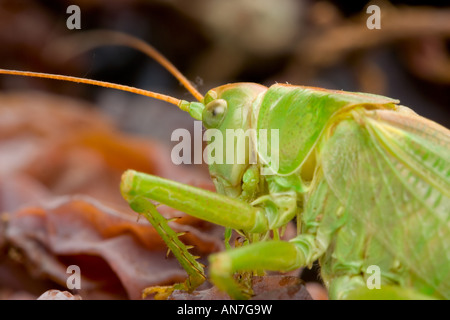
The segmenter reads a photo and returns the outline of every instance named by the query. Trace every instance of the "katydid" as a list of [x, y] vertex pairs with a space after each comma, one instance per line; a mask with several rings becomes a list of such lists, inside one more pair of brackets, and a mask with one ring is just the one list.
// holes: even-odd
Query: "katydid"
[[[142, 50], [165, 66], [199, 101], [190, 102], [143, 90], [87, 79], [0, 69], [0, 73], [52, 78], [93, 84], [142, 94], [174, 104], [197, 120], [201, 120], [205, 128], [219, 130], [226, 140], [226, 130], [255, 129], [256, 134], [250, 138], [251, 154], [246, 153], [244, 163], [209, 163], [209, 170], [217, 193], [131, 170], [124, 172], [120, 186], [122, 194], [133, 210], [144, 215], [157, 230], [187, 273], [186, 281], [172, 286], [147, 288], [144, 294], [157, 293], [158, 297], [167, 297], [175, 289], [192, 291], [206, 280], [204, 268], [191, 254], [152, 202], [164, 204], [193, 216], [225, 227], [227, 240], [233, 228], [246, 239], [242, 246], [211, 255], [209, 259], [209, 277], [212, 283], [235, 299], [251, 298], [252, 290], [234, 275], [244, 272], [255, 274], [270, 270], [283, 272], [311, 265], [316, 260], [320, 261], [322, 277], [332, 299], [374, 298], [395, 299], [450, 298], [450, 130], [418, 115], [394, 99], [371, 94], [337, 91], [311, 87], [277, 84], [267, 87], [252, 83], [227, 84], [210, 90], [203, 97], [180, 72], [148, 44], [127, 35], [117, 34], [115, 44], [130, 45]], [[280, 240], [280, 231], [295, 218], [299, 234], [288, 242]], [[369, 289], [367, 282], [371, 265], [380, 269], [381, 289]], [[261, 129], [278, 130], [280, 147], [277, 151], [260, 133]], [[264, 146], [279, 154], [276, 167], [266, 152], [260, 152]], [[228, 142], [237, 150], [241, 146], [233, 140]], [[258, 160], [250, 164], [250, 155]], [[264, 170], [273, 174], [261, 174]]]

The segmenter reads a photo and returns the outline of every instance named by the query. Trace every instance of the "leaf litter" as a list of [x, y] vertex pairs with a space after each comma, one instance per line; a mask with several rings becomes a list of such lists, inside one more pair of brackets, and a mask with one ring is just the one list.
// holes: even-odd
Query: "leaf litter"
[[[172, 165], [168, 148], [152, 140], [120, 132], [112, 122], [88, 103], [73, 99], [39, 93], [28, 92], [0, 94], [0, 299], [140, 299], [143, 288], [156, 285], [168, 285], [185, 280], [186, 274], [172, 255], [166, 256], [167, 247], [151, 225], [143, 218], [139, 218], [121, 197], [119, 187], [121, 174], [129, 168], [211, 190], [215, 190], [206, 171], [196, 170]], [[195, 218], [161, 205], [160, 212], [168, 218], [181, 217], [170, 225], [177, 232], [188, 231], [180, 240], [194, 246], [193, 253], [202, 257], [200, 261], [206, 265], [208, 255], [224, 249], [222, 227]], [[310, 299], [310, 295], [299, 278], [298, 274], [272, 275], [254, 278], [255, 299]], [[175, 291], [170, 299], [226, 299], [228, 297], [207, 283], [192, 294]], [[67, 268], [71, 265], [80, 266], [81, 288], [67, 291]]]

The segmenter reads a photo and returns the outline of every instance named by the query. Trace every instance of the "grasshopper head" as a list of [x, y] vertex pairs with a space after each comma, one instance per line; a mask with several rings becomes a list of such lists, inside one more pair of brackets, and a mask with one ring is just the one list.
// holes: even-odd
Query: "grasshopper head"
[[205, 96], [202, 102], [203, 106], [201, 117], [203, 124], [206, 129], [205, 136], [208, 142], [205, 152], [207, 153], [210, 174], [218, 192], [234, 197], [237, 197], [241, 192], [241, 182], [243, 174], [250, 164], [251, 160], [257, 160], [254, 150], [253, 133], [254, 125], [252, 122], [253, 103], [259, 94], [267, 90], [267, 88], [261, 85], [252, 83], [236, 83], [221, 86], [210, 90]]

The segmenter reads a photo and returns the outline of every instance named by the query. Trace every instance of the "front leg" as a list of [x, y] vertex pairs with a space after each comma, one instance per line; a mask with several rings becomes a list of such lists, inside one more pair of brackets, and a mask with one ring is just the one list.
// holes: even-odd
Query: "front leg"
[[253, 207], [249, 203], [220, 194], [144, 173], [137, 172], [133, 170], [128, 170], [123, 174], [121, 184], [121, 192], [123, 197], [130, 203], [134, 202], [136, 198], [146, 198], [166, 205], [200, 219], [207, 221], [226, 227], [251, 233], [262, 233], [268, 230], [268, 221], [262, 209]]
[[178, 234], [169, 227], [168, 222], [157, 210], [150, 200], [159, 202], [201, 219], [230, 228], [251, 232], [263, 232], [267, 231], [268, 224], [263, 212], [242, 201], [219, 194], [147, 174], [137, 172], [129, 169], [122, 175], [121, 190], [122, 194], [133, 210], [145, 216], [153, 226], [188, 274], [186, 282], [166, 287], [152, 287], [145, 290], [144, 295], [156, 293], [155, 298], [160, 299], [167, 298], [175, 288], [190, 292], [204, 282], [205, 277], [202, 265], [188, 252], [188, 248], [178, 239]]
[[[213, 192], [154, 176], [129, 170], [122, 175], [121, 190], [123, 196], [134, 210], [145, 215], [156, 228], [161, 231], [161, 235], [189, 275], [188, 282], [183, 285], [186, 290], [193, 290], [193, 284], [198, 284], [200, 278], [199, 274], [203, 275], [203, 270], [198, 267], [193, 267], [193, 263], [189, 253], [180, 244], [175, 232], [169, 228], [166, 222], [149, 200], [157, 201], [193, 216], [225, 227], [239, 230], [247, 234], [265, 233], [271, 229], [276, 228], [290, 220], [295, 213], [296, 203], [296, 194], [292, 192], [285, 192], [273, 194], [264, 202], [263, 208], [254, 207], [246, 202]], [[266, 269], [285, 270], [284, 264], [280, 265], [269, 263]], [[279, 242], [267, 242], [254, 244], [263, 247], [269, 243], [285, 243], [279, 246], [293, 246], [289, 243]], [[295, 255], [287, 255], [287, 264], [292, 263], [292, 259]], [[224, 274], [228, 275], [227, 271], [224, 273], [219, 270], [216, 274], [218, 279]], [[218, 280], [217, 284], [228, 283], [227, 279], [222, 281]], [[231, 296], [238, 296], [231, 287]], [[273, 255], [269, 249], [265, 254]], [[235, 249], [228, 252], [234, 252]]]

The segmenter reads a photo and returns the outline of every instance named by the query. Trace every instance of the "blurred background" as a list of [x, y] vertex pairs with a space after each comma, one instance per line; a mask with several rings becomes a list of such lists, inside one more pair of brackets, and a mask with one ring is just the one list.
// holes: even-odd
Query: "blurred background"
[[[73, 55], [60, 59], [62, 55], [54, 42], [93, 29], [119, 30], [136, 36], [150, 43], [171, 61], [204, 93], [216, 86], [232, 82], [256, 82], [269, 86], [278, 82], [381, 94], [395, 98], [422, 115], [445, 125], [449, 126], [450, 84], [450, 8], [436, 1], [361, 1], [358, 5], [340, 1], [284, 0], [189, 0], [116, 0], [54, 1], [0, 0], [0, 59], [2, 68], [64, 74], [107, 81], [139, 87], [187, 99], [193, 99], [168, 72], [143, 54], [132, 49], [114, 46], [98, 48], [79, 55]], [[175, 128], [184, 127], [192, 130], [192, 119], [172, 106], [150, 99], [90, 86], [19, 77], [0, 76], [0, 90], [43, 90], [88, 100], [119, 121], [121, 129], [151, 135], [166, 143], [170, 143], [170, 134]], [[77, 4], [81, 10], [81, 30], [67, 30], [67, 6]], [[369, 30], [365, 24], [370, 15], [366, 11], [368, 4], [377, 4], [381, 10], [381, 29]]]
[[[268, 86], [277, 82], [379, 94], [395, 98], [418, 113], [445, 126], [449, 127], [450, 85], [450, 7], [437, 1], [380, 1], [364, 2], [293, 0], [66, 0], [0, 0], [0, 68], [52, 73], [95, 79], [147, 89], [187, 100], [195, 100], [175, 78], [154, 61], [133, 49], [115, 46], [97, 48], [81, 54], [74, 54], [66, 40], [90, 30], [103, 29], [122, 31], [145, 40], [162, 53], [204, 94], [213, 87], [234, 82], [256, 82]], [[49, 195], [85, 194], [125, 210], [118, 188], [121, 172], [130, 167], [183, 181], [208, 181], [206, 166], [198, 165], [182, 172], [170, 167], [169, 149], [177, 143], [169, 141], [173, 130], [183, 127], [193, 131], [193, 119], [170, 104], [124, 92], [67, 82], [0, 75], [0, 212], [11, 212], [33, 199], [48, 199]], [[24, 242], [7, 236], [2, 238], [2, 226], [0, 222], [0, 257], [0, 284], [10, 281], [27, 254], [17, 255], [18, 247], [26, 253]], [[81, 8], [81, 30], [69, 30], [66, 25], [68, 6], [76, 4]], [[366, 22], [371, 15], [365, 12], [370, 3], [379, 6], [381, 13], [381, 29], [367, 29]], [[146, 279], [127, 291], [128, 297], [137, 298], [143, 285], [154, 284], [155, 279]], [[146, 142], [133, 140], [117, 134], [104, 120], [105, 116], [122, 132], [143, 138]], [[64, 284], [65, 272], [42, 270], [60, 285]], [[305, 280], [319, 281], [316, 267], [311, 271], [305, 270], [302, 275]], [[89, 111], [82, 113], [61, 111], [73, 103]], [[38, 290], [34, 282], [29, 291], [36, 295], [56, 285], [40, 285]], [[202, 253], [218, 250], [220, 246], [215, 239]], [[52, 253], [50, 259], [66, 263], [60, 252]], [[120, 297], [126, 296], [119, 276], [116, 280]], [[178, 270], [164, 281], [179, 279], [184, 273]], [[163, 150], [147, 141], [155, 141], [168, 147]], [[35, 267], [43, 263], [28, 257]], [[158, 249], [165, 255], [164, 243]], [[24, 288], [16, 284], [10, 288]]]

